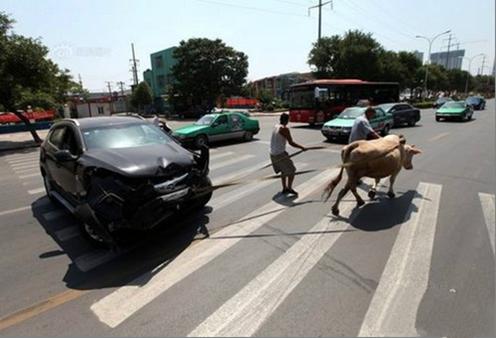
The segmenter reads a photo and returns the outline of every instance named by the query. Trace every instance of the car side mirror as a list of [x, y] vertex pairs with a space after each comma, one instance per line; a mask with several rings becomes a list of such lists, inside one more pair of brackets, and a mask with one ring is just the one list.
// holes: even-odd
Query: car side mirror
[[58, 150], [54, 155], [57, 161], [62, 162], [64, 162], [73, 161], [77, 159], [77, 156], [71, 154], [69, 150], [63, 149], [65, 150]]

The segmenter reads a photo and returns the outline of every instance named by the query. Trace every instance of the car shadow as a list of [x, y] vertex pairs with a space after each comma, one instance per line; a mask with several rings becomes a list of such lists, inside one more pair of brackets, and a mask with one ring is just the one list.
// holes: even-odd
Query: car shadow
[[[126, 285], [143, 285], [150, 279], [169, 264], [195, 241], [199, 241], [210, 236], [208, 230], [210, 207], [205, 207], [197, 212], [189, 212], [175, 215], [165, 223], [153, 230], [141, 233], [133, 232], [117, 250], [93, 248], [80, 234], [69, 240], [62, 240], [58, 234], [65, 228], [58, 221], [46, 221], [47, 203], [41, 203], [37, 200], [32, 205], [32, 213], [49, 236], [56, 242], [60, 249], [38, 254], [39, 259], [48, 259], [62, 255], [68, 256], [71, 262], [68, 266], [63, 280], [68, 288], [80, 290], [89, 290], [118, 287]], [[94, 268], [84, 271], [76, 264], [77, 260], [85, 255], [89, 257], [93, 255], [104, 257], [108, 255], [112, 258], [104, 262]], [[64, 220], [74, 224], [79, 224], [76, 218], [68, 213]]]
[[321, 130], [323, 125], [324, 124], [314, 124], [316, 125], [304, 124], [306, 125], [291, 126], [292, 129], [302, 129], [317, 130]]

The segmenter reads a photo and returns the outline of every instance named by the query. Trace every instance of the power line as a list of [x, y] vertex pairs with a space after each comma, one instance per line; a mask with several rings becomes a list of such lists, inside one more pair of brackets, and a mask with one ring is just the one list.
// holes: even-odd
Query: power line
[[302, 17], [307, 17], [305, 16], [300, 14], [284, 12], [277, 11], [266, 9], [255, 7], [240, 5], [236, 5], [231, 3], [227, 3], [218, 1], [210, 0], [195, 0], [198, 2], [217, 5], [236, 8], [241, 8], [243, 9], [255, 11], [268, 13], [272, 14], [289, 16]]

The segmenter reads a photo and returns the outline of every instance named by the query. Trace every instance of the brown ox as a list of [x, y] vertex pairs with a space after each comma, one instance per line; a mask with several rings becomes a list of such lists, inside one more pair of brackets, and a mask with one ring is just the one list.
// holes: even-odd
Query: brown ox
[[348, 179], [345, 186], [339, 193], [336, 201], [332, 208], [332, 213], [339, 216], [339, 202], [350, 189], [357, 200], [357, 206], [360, 207], [365, 203], [357, 192], [356, 187], [361, 177], [369, 177], [375, 179], [374, 185], [369, 192], [369, 196], [372, 200], [375, 197], [377, 186], [381, 178], [390, 177], [390, 183], [388, 194], [389, 198], [394, 198], [393, 185], [398, 174], [403, 166], [407, 170], [413, 169], [412, 160], [413, 155], [421, 153], [421, 150], [412, 145], [407, 145], [403, 136], [393, 135], [385, 136], [387, 137], [369, 141], [356, 141], [344, 147], [341, 152], [342, 162], [341, 169], [337, 177], [332, 180], [325, 189], [326, 200], [328, 200], [336, 186], [341, 181], [343, 170], [346, 169]]

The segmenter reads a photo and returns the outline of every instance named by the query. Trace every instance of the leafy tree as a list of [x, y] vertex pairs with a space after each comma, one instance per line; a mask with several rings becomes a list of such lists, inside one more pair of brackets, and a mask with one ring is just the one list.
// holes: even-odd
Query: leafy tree
[[0, 102], [6, 110], [14, 112], [28, 127], [35, 141], [41, 142], [33, 125], [17, 109], [26, 109], [27, 105], [48, 108], [53, 108], [58, 104], [64, 103], [66, 96], [72, 88], [76, 86], [68, 70], [60, 70], [57, 65], [47, 58], [48, 48], [38, 40], [13, 33], [12, 28], [15, 21], [4, 13], [0, 11], [0, 80], [2, 84], [0, 88]]
[[398, 52], [398, 59], [402, 66], [402, 75], [401, 84], [402, 88], [408, 88], [412, 89], [419, 85], [416, 78], [416, 73], [419, 68], [422, 67], [422, 62], [416, 57], [414, 53], [402, 51]]
[[360, 31], [354, 30], [346, 33], [342, 38], [336, 35], [328, 38], [323, 38], [318, 42], [314, 43], [312, 50], [310, 52], [308, 62], [314, 69], [314, 73], [316, 77], [355, 78], [359, 78], [365, 80], [380, 80], [382, 75], [380, 59], [383, 53], [383, 47], [374, 39], [370, 33], [364, 33]]
[[258, 92], [257, 99], [260, 102], [262, 110], [266, 110], [272, 106], [273, 105], [274, 97], [271, 92], [265, 89], [263, 89]]
[[144, 81], [141, 81], [135, 89], [132, 94], [131, 100], [131, 104], [136, 108], [138, 109], [138, 112], [140, 112], [142, 108], [152, 103], [153, 99], [151, 90], [148, 84]]
[[175, 103], [176, 106], [183, 105], [204, 110], [209, 110], [214, 107], [217, 99], [220, 95], [227, 97], [240, 94], [246, 78], [248, 69], [248, 60], [246, 55], [228, 46], [219, 39], [213, 40], [202, 38], [194, 38], [187, 41], [181, 41], [179, 46], [174, 50], [174, 57], [177, 61], [172, 70], [175, 81], [171, 90], [171, 103]]

